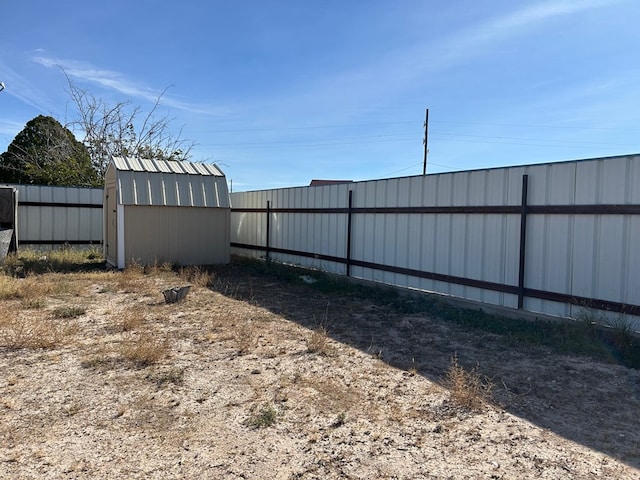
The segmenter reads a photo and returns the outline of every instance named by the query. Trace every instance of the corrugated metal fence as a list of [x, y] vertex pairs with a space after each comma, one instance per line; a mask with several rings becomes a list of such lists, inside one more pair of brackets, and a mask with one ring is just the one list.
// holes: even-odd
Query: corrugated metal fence
[[623, 319], [640, 326], [640, 155], [421, 176], [321, 186], [232, 193], [231, 252], [257, 256], [364, 279], [552, 315], [574, 317], [587, 310], [596, 309], [615, 320]]
[[18, 246], [32, 246], [46, 249], [64, 245], [81, 245], [102, 244], [103, 221], [103, 189], [58, 187], [33, 185], [15, 185], [9, 185], [18, 189]]

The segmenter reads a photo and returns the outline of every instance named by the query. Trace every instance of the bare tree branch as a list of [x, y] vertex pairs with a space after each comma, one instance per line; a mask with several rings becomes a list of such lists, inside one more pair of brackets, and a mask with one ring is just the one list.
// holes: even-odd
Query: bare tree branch
[[125, 157], [130, 156], [145, 158], [182, 161], [187, 160], [194, 145], [193, 141], [182, 138], [182, 127], [176, 136], [169, 131], [173, 120], [168, 115], [157, 116], [158, 109], [168, 87], [164, 89], [156, 99], [152, 108], [143, 116], [141, 107], [132, 105], [130, 100], [110, 104], [76, 85], [63, 70], [68, 82], [68, 93], [77, 110], [77, 118], [69, 123], [84, 134], [82, 141], [89, 151], [93, 166], [102, 178], [111, 159], [115, 156]]

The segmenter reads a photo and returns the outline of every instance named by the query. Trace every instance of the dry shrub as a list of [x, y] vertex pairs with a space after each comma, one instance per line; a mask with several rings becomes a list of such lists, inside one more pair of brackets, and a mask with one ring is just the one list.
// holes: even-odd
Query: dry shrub
[[142, 367], [148, 366], [156, 363], [168, 356], [170, 349], [170, 341], [166, 338], [161, 338], [151, 332], [147, 332], [133, 336], [121, 344], [121, 355], [126, 359]]
[[479, 373], [477, 365], [469, 371], [465, 370], [458, 362], [457, 354], [452, 357], [451, 364], [446, 376], [445, 385], [450, 390], [450, 395], [449, 399], [454, 405], [467, 411], [480, 411], [490, 402], [491, 398], [493, 385], [489, 379]]
[[139, 290], [144, 279], [144, 267], [136, 262], [130, 264], [121, 272], [117, 279], [118, 288], [127, 292], [136, 292]]
[[117, 315], [117, 322], [115, 326], [115, 330], [121, 332], [126, 332], [134, 330], [143, 325], [145, 321], [145, 310], [139, 306], [135, 307], [126, 309], [125, 311]]
[[[42, 297], [50, 294], [54, 292], [54, 287], [57, 283], [51, 281], [44, 276], [29, 275], [24, 279], [20, 281], [19, 297], [23, 299], [30, 299]], [[59, 293], [57, 290], [55, 293]]]
[[179, 272], [179, 276], [183, 279], [198, 287], [205, 288], [212, 284], [213, 280], [213, 275], [197, 266], [192, 266], [190, 267], [185, 267], [181, 268]]
[[23, 279], [15, 278], [4, 275], [0, 275], [0, 300], [15, 299], [28, 299], [41, 297], [49, 294], [53, 292], [55, 283], [48, 280], [42, 276], [30, 275]]
[[21, 300], [21, 304], [24, 309], [35, 309], [33, 310], [45, 308], [44, 307], [46, 306], [46, 302], [44, 298], [24, 298]]
[[155, 276], [173, 272], [173, 265], [169, 262], [158, 263], [157, 259], [152, 265], [148, 265], [144, 266], [143, 270], [146, 275]]
[[329, 350], [329, 341], [326, 328], [321, 325], [313, 331], [311, 335], [307, 341], [307, 351], [310, 353], [317, 353], [323, 355], [328, 354]]
[[86, 312], [86, 308], [79, 306], [63, 306], [57, 308], [53, 310], [52, 314], [55, 318], [68, 319], [72, 318], [76, 318], [85, 314]]
[[19, 289], [17, 298], [27, 302], [42, 298], [48, 296], [67, 296], [72, 295], [77, 296], [83, 294], [85, 290], [85, 279], [71, 274], [47, 273], [48, 274], [30, 275], [23, 279], [18, 279]]
[[10, 299], [19, 298], [19, 294], [20, 286], [19, 280], [9, 276], [2, 274], [4, 275], [0, 275], [0, 300], [6, 300]]
[[247, 321], [246, 323], [243, 323], [236, 328], [234, 336], [240, 354], [246, 354], [253, 350], [257, 344], [257, 336], [255, 324], [251, 321]]
[[68, 339], [72, 335], [77, 331], [77, 326], [72, 324], [65, 323], [35, 316], [25, 316], [21, 315], [16, 311], [5, 311], [0, 318], [0, 346], [6, 347], [10, 349], [20, 349], [24, 348], [37, 349], [43, 349], [52, 348], [64, 344]]

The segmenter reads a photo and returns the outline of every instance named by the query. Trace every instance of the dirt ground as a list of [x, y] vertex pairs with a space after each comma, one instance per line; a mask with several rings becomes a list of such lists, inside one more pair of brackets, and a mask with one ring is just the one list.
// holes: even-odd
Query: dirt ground
[[[514, 345], [497, 336], [466, 330], [438, 319], [400, 313], [369, 300], [318, 293], [303, 281], [293, 284], [233, 267], [220, 268], [209, 288], [194, 285], [184, 301], [165, 305], [161, 290], [187, 282], [168, 272], [152, 275], [117, 273], [47, 274], [37, 280], [70, 287], [49, 292], [39, 302], [17, 297], [0, 301], [5, 316], [0, 341], [0, 479], [80, 478], [141, 479], [523, 479], [631, 479], [640, 477], [640, 371], [556, 354], [545, 349]], [[489, 379], [493, 385], [492, 402], [475, 408], [455, 402], [447, 380], [454, 357], [471, 379]], [[57, 335], [40, 344], [33, 340], [49, 334], [37, 328], [44, 321]]]

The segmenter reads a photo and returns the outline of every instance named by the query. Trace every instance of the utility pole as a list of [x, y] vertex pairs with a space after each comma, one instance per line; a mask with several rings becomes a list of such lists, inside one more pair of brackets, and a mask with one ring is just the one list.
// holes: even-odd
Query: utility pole
[[424, 125], [424, 137], [423, 141], [424, 147], [424, 152], [423, 171], [423, 175], [426, 175], [427, 160], [428, 148], [428, 126], [429, 114], [429, 110], [427, 107]]

